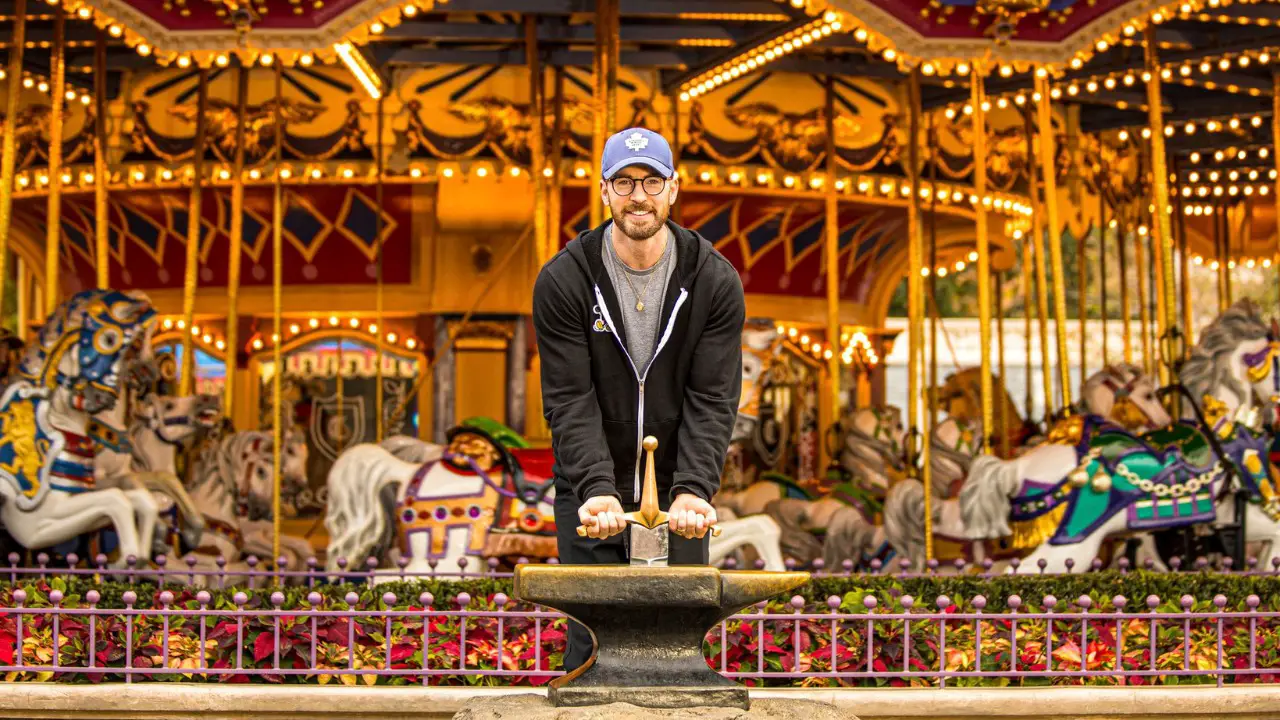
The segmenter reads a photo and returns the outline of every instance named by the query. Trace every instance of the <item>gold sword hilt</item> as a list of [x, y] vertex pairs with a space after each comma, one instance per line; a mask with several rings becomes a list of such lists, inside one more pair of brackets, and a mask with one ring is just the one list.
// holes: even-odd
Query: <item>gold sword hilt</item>
[[[652, 436], [645, 436], [642, 446], [646, 453], [646, 469], [639, 510], [622, 515], [625, 522], [638, 524], [646, 528], [652, 529], [669, 522], [669, 514], [661, 510], [658, 504], [654, 455], [659, 442]], [[719, 537], [722, 531], [720, 525], [713, 525], [708, 529], [713, 537]], [[580, 524], [576, 529], [577, 535], [581, 537], [587, 537], [587, 527]]]

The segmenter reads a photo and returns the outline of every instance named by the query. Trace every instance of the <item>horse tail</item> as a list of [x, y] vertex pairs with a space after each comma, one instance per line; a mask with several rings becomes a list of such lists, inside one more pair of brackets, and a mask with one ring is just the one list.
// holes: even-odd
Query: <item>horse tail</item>
[[1010, 535], [1009, 517], [1011, 509], [1011, 499], [1021, 487], [1020, 469], [1021, 463], [1014, 461], [1007, 461], [991, 455], [981, 455], [974, 460], [967, 478], [959, 494], [960, 513], [967, 537], [974, 540], [993, 539]]
[[341, 454], [330, 470], [327, 479], [328, 501], [326, 510], [325, 525], [330, 539], [326, 559], [326, 571], [338, 571], [337, 558], [342, 557], [356, 564], [350, 567], [359, 567], [372, 550], [383, 541], [390, 529], [390, 515], [381, 499], [385, 491], [398, 494], [399, 488], [410, 481], [420, 465], [400, 460], [378, 444], [365, 443], [351, 447]]
[[883, 511], [885, 538], [898, 554], [910, 559], [914, 567], [923, 571], [924, 558], [925, 516], [925, 491], [922, 483], [918, 480], [909, 478], [893, 484], [890, 488], [885, 500]]

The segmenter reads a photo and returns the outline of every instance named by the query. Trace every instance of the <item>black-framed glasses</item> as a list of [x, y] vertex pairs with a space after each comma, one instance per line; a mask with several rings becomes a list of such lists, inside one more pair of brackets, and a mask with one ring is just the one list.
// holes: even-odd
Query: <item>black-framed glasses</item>
[[[636, 179], [626, 176], [614, 177], [609, 181], [614, 192], [623, 197], [630, 196], [634, 191]], [[650, 176], [642, 179], [641, 184], [646, 194], [654, 196], [662, 192], [666, 185], [667, 178], [656, 176]]]

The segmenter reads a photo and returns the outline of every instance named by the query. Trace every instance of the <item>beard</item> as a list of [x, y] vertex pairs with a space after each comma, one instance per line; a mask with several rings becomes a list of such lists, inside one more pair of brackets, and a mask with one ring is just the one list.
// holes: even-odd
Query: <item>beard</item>
[[[659, 207], [650, 203], [637, 203], [627, 202], [622, 207], [620, 212], [618, 207], [611, 206], [614, 221], [618, 227], [628, 238], [637, 241], [650, 239], [664, 227], [669, 216], [670, 206]], [[649, 213], [641, 217], [628, 215], [632, 211]]]

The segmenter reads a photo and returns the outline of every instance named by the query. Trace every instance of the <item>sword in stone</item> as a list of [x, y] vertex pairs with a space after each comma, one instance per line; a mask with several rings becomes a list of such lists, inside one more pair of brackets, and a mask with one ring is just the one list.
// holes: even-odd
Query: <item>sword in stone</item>
[[[669, 518], [667, 513], [660, 510], [655, 471], [654, 452], [659, 444], [655, 437], [647, 436], [642, 443], [646, 454], [646, 469], [639, 510], [623, 514], [623, 520], [627, 522], [630, 535], [630, 562], [631, 566], [668, 567], [669, 543]], [[715, 537], [720, 536], [722, 530], [717, 524], [710, 527], [710, 534]], [[586, 537], [586, 526], [577, 526], [577, 535]]]

